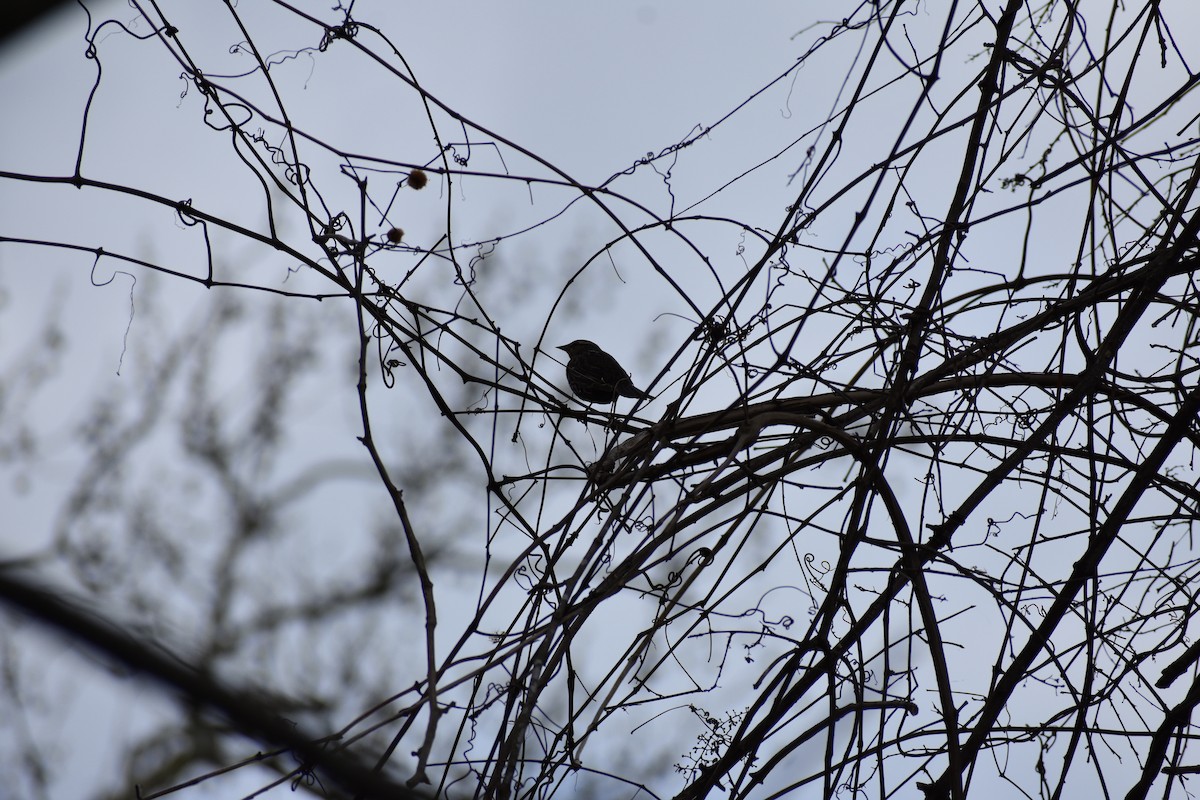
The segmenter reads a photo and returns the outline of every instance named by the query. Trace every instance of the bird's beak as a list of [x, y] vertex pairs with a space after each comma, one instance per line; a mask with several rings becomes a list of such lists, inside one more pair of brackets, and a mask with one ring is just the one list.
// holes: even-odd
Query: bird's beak
[[556, 349], [558, 349], [562, 351], [567, 352], [567, 348], [564, 346], [556, 346]]

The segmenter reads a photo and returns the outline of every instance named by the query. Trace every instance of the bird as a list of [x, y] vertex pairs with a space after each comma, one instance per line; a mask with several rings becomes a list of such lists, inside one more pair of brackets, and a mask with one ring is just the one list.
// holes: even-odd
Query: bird
[[557, 348], [567, 353], [566, 376], [571, 392], [579, 399], [587, 403], [614, 403], [618, 396], [640, 399], [648, 397], [645, 392], [635, 387], [629, 375], [613, 357], [589, 340], [579, 339]]

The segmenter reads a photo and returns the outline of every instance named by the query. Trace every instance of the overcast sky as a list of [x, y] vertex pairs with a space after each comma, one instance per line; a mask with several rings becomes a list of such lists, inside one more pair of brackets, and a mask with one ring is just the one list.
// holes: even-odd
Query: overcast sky
[[[658, 229], [640, 238], [658, 260], [654, 266], [626, 241], [611, 217], [551, 179], [605, 184], [631, 200], [605, 199], [631, 229], [675, 213], [747, 220], [773, 233], [807, 173], [806, 149], [829, 143], [821, 124], [845, 101], [844, 65], [857, 63], [859, 38], [848, 36], [827, 48], [821, 60], [787, 73], [813, 42], [827, 4], [770, 2], [400, 3], [357, 2], [354, 15], [386, 32], [423, 88], [476, 126], [469, 131], [344, 41], [315, 54], [321, 31], [259, 1], [236, 3], [299, 128], [343, 152], [407, 164], [440, 164], [439, 143], [481, 175], [461, 177], [450, 189], [436, 173], [423, 192], [391, 190], [405, 170], [363, 157], [349, 160], [369, 182], [374, 202], [361, 234], [379, 239], [394, 224], [415, 249], [437, 246], [450, 223], [462, 266], [486, 253], [480, 285], [501, 332], [517, 341], [547, 392], [564, 384], [553, 346], [577, 338], [595, 339], [620, 358], [640, 386], [659, 378], [647, 415], [662, 411], [681, 364], [665, 366], [667, 355], [687, 346], [697, 316], [671, 282], [706, 309], [762, 252], [754, 237], [723, 221], [680, 228], [695, 246]], [[0, 558], [43, 552], [83, 465], [74, 437], [101, 397], [137, 397], [150, 380], [154, 346], [202, 319], [219, 291], [86, 253], [3, 242], [0, 246], [0, 380], [26, 386], [52, 320], [66, 347], [36, 391], [3, 398], [0, 446], [15, 448], [26, 425], [40, 443], [36, 457], [0, 471]], [[111, 19], [96, 37], [103, 74], [88, 114], [82, 174], [179, 200], [263, 234], [268, 231], [268, 195], [244, 167], [217, 114], [205, 121], [203, 99], [170, 58], [128, 4], [91, 2], [92, 25]], [[288, 255], [247, 237], [211, 228], [211, 240], [163, 206], [93, 189], [0, 180], [0, 235], [106, 248], [198, 279], [207, 274], [209, 245], [218, 280], [292, 292], [329, 292], [330, 287]], [[85, 55], [86, 16], [71, 8], [0, 50], [0, 170], [57, 177], [73, 174], [97, 68]], [[296, 429], [281, 476], [333, 458], [365, 466], [353, 373], [355, 323], [351, 304], [338, 300], [301, 306], [325, 359], [290, 417]], [[221, 3], [179, 2], [166, 6], [182, 42], [213, 78], [269, 108], [272, 97], [250, 74], [256, 65]], [[830, 168], [833, 188], [887, 155], [913, 94], [871, 94], [842, 145], [848, 155]], [[402, 388], [389, 394], [371, 374], [385, 454], [401, 462], [417, 442], [430, 446], [431, 409]], [[796, 243], [795, 266], [819, 279], [865, 198], [865, 184], [854, 187]], [[1081, 185], [1044, 202], [1038, 217], [1037, 256], [1048, 273], [1072, 263], [1079, 239], [1054, 236], [1056, 225], [1079, 229]], [[381, 492], [373, 486], [310, 501], [297, 516], [317, 530], [370, 525]], [[944, 211], [961, 165], [931, 147], [905, 179], [916, 208]], [[977, 69], [989, 35], [983, 26], [967, 30], [920, 114], [924, 123], [953, 104], [962, 71]], [[1000, 219], [971, 236], [963, 258], [984, 273], [1005, 274], [1025, 219]], [[305, 143], [324, 206], [357, 215], [357, 185], [340, 171], [347, 163]], [[112, 740], [56, 741], [74, 748], [68, 791], [113, 781]], [[235, 341], [212, 368], [212, 379], [232, 410], [261, 365]], [[454, 305], [453, 275], [433, 263], [411, 281], [408, 296], [443, 309]], [[121, 716], [127, 687], [110, 696], [78, 690], [73, 711], [83, 728]], [[310, 258], [321, 259], [301, 216], [273, 195], [281, 236]], [[882, 253], [911, 240], [920, 220], [899, 209], [878, 241], [853, 243]], [[418, 261], [410, 252], [373, 262], [395, 281]], [[497, 462], [535, 470], [530, 449], [512, 446], [493, 455]], [[717, 381], [693, 412], [720, 407], [738, 387]], [[1140, 75], [1132, 94], [1139, 109], [1159, 101], [1157, 86]], [[930, 37], [926, 4], [915, 4], [906, 36]], [[1021, 200], [999, 191], [978, 201], [976, 218]], [[603, 449], [602, 434], [569, 428], [584, 455]], [[270, 296], [239, 290], [251, 317], [268, 313]], [[1194, 19], [1174, 18], [1177, 41], [1200, 41]], [[454, 502], [442, 497], [417, 520], [434, 525]], [[826, 344], [819, 318], [807, 329], [814, 357]], [[772, 595], [762, 607], [794, 614], [795, 600]], [[635, 165], [711, 128], [678, 154]], [[901, 497], [923, 491], [915, 475], [896, 482]], [[471, 598], [446, 614], [446, 630], [471, 610]], [[56, 678], [67, 684], [78, 666], [65, 657]], [[361, 30], [359, 40], [384, 53], [385, 43]], [[459, 378], [448, 370], [433, 376], [449, 389]], [[329, 2], [303, 7], [330, 20]], [[611, 613], [650, 613], [634, 602]], [[176, 385], [174, 403], [186, 407], [186, 388]], [[427, 112], [434, 115], [440, 142], [432, 140]], [[483, 531], [495, 523], [481, 512], [475, 521]]]

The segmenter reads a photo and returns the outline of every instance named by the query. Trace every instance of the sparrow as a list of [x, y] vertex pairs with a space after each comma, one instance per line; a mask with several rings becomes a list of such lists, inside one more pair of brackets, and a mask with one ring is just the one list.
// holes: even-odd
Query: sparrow
[[646, 393], [634, 386], [629, 375], [614, 358], [591, 341], [580, 339], [557, 348], [567, 353], [566, 376], [571, 392], [579, 399], [588, 403], [614, 403], [619, 396], [641, 399], [647, 398]]

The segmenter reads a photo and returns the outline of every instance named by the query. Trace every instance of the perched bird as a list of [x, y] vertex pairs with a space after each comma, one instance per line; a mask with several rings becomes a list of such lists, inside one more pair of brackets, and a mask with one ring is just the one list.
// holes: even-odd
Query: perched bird
[[620, 396], [641, 399], [647, 397], [646, 393], [634, 386], [630, 377], [615, 359], [591, 341], [579, 339], [557, 348], [567, 353], [566, 375], [568, 384], [573, 394], [579, 399], [588, 403], [612, 403]]

